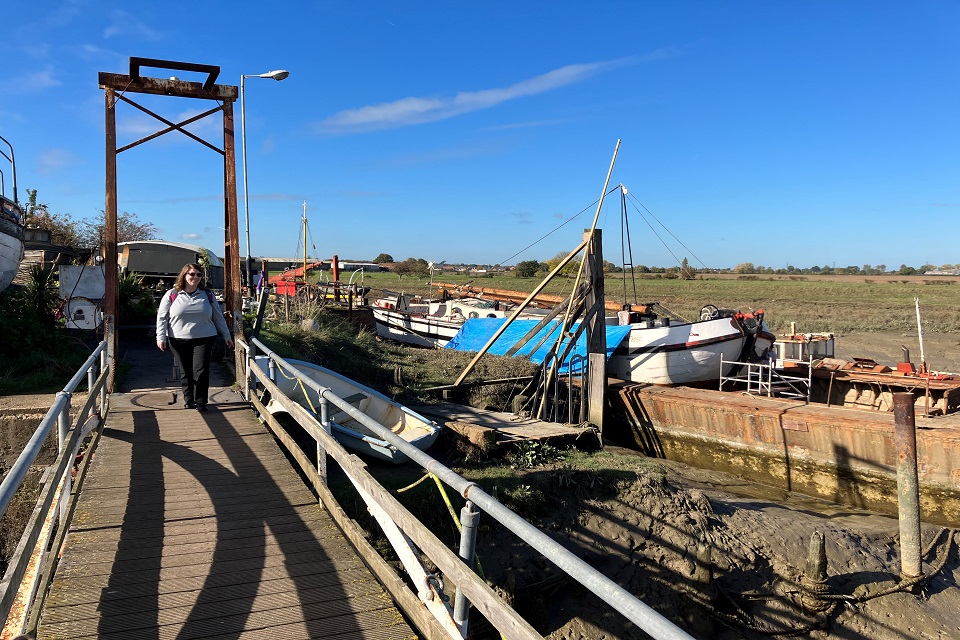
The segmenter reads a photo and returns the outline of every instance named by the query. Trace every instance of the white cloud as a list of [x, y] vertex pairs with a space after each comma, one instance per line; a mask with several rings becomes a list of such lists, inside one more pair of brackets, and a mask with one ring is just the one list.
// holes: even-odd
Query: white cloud
[[57, 79], [54, 67], [51, 65], [47, 65], [42, 69], [35, 71], [23, 73], [0, 83], [0, 89], [3, 93], [18, 94], [22, 94], [38, 92], [43, 90], [62, 85], [61, 81]]
[[44, 17], [47, 28], [59, 28], [66, 27], [73, 23], [75, 18], [83, 15], [85, 9], [82, 2], [75, 0], [68, 0], [65, 2], [56, 3], [49, 11], [44, 12]]
[[391, 102], [341, 111], [317, 123], [314, 128], [317, 132], [329, 134], [343, 134], [379, 130], [437, 121], [478, 110], [490, 108], [515, 99], [539, 94], [583, 81], [598, 74], [630, 62], [633, 59], [621, 59], [605, 62], [565, 66], [507, 87], [459, 93], [451, 97], [428, 98], [410, 97]]
[[40, 174], [46, 176], [57, 174], [64, 168], [69, 167], [78, 163], [78, 157], [63, 149], [53, 148], [38, 155], [36, 171]]
[[120, 10], [111, 11], [109, 24], [105, 29], [103, 35], [105, 39], [118, 36], [155, 42], [160, 40], [164, 37], [162, 33], [151, 28], [128, 12]]

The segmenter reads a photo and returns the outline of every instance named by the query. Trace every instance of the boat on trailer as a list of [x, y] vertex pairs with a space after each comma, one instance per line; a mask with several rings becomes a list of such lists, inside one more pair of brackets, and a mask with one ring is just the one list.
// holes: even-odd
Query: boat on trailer
[[[441, 429], [435, 422], [392, 400], [383, 394], [322, 366], [301, 360], [287, 359], [290, 364], [319, 385], [330, 389], [334, 394], [420, 450], [426, 450], [436, 441]], [[341, 408], [330, 404], [331, 433], [344, 447], [360, 454], [394, 463], [408, 462], [408, 457], [395, 446], [378, 436]], [[319, 400], [315, 394], [307, 395], [308, 388], [291, 373], [278, 371], [276, 384], [285, 395], [299, 404], [319, 420]], [[276, 399], [271, 399], [265, 408], [272, 414], [287, 412]], [[266, 356], [257, 356], [258, 365], [265, 370], [268, 365]]]
[[16, 276], [24, 254], [24, 238], [23, 211], [17, 197], [16, 168], [13, 148], [7, 140], [0, 136], [0, 140], [9, 148], [9, 154], [0, 148], [0, 153], [9, 163], [11, 170], [10, 175], [12, 183], [12, 198], [6, 195], [6, 173], [0, 172], [0, 291], [5, 290], [12, 282]]

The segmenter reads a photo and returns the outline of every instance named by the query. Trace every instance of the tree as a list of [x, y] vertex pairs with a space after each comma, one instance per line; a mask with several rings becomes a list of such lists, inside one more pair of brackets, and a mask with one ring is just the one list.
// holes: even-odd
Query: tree
[[428, 270], [428, 263], [422, 259], [416, 259], [411, 257], [399, 263], [394, 267], [394, 272], [401, 275], [410, 274], [426, 274]]
[[525, 278], [534, 277], [538, 271], [541, 271], [543, 266], [542, 263], [536, 260], [528, 260], [517, 263], [514, 272], [516, 277], [521, 278]]
[[[124, 211], [117, 215], [117, 242], [128, 242], [156, 239], [157, 229], [152, 223], [140, 221], [137, 214]], [[101, 209], [101, 215], [93, 218], [86, 218], [81, 221], [81, 230], [78, 238], [84, 247], [93, 248], [100, 247], [105, 244], [105, 237], [106, 215]]]
[[[580, 261], [576, 259], [573, 259], [562, 268], [559, 275], [572, 276], [578, 272], [580, 265]], [[568, 252], [562, 252], [557, 253], [553, 258], [546, 261], [547, 266], [549, 271], [553, 271], [569, 254]]]
[[38, 201], [37, 190], [27, 189], [28, 199], [24, 212], [24, 224], [29, 227], [46, 230], [50, 233], [50, 240], [53, 244], [76, 247], [80, 245], [79, 236], [76, 223], [67, 214], [51, 213], [47, 204]]
[[393, 257], [389, 254], [385, 253], [381, 253], [372, 261], [376, 264], [392, 263], [395, 262]]
[[735, 273], [744, 274], [751, 274], [756, 272], [755, 265], [751, 262], [745, 262], [739, 264], [735, 266], [734, 271]]
[[696, 270], [690, 266], [686, 257], [684, 257], [682, 261], [680, 272], [680, 277], [685, 280], [692, 280], [696, 279]]

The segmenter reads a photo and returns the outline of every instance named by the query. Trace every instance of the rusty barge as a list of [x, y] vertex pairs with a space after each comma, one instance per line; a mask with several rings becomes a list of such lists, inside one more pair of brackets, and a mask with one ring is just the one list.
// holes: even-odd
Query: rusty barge
[[[864, 509], [896, 514], [897, 504], [895, 425], [893, 412], [814, 403], [801, 400], [695, 388], [639, 385], [610, 380], [608, 401], [611, 414], [603, 437], [653, 456], [732, 473], [746, 479]], [[928, 417], [917, 410], [916, 430], [921, 512], [923, 520], [950, 526], [960, 526], [960, 412]], [[918, 406], [923, 406], [926, 384], [914, 391]], [[834, 388], [834, 398], [842, 397]]]

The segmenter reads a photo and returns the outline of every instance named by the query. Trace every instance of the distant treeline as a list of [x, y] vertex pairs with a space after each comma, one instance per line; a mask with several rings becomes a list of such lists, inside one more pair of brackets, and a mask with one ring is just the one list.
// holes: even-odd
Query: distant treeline
[[[827, 266], [796, 267], [790, 266], [779, 268], [757, 265], [751, 262], [743, 262], [732, 268], [711, 269], [707, 268], [694, 269], [686, 264], [680, 267], [648, 267], [640, 264], [632, 269], [637, 273], [672, 273], [693, 272], [699, 274], [716, 273], [798, 275], [918, 275], [929, 274], [960, 275], [960, 265], [949, 264], [938, 266], [927, 264], [916, 267], [902, 264], [897, 268], [888, 269], [884, 264], [872, 265], [866, 264], [862, 266], [852, 265], [843, 267]], [[611, 271], [623, 271], [619, 267]]]

